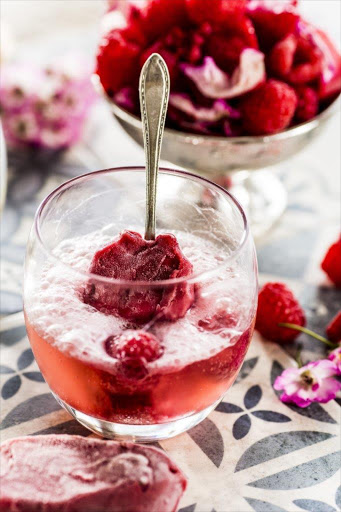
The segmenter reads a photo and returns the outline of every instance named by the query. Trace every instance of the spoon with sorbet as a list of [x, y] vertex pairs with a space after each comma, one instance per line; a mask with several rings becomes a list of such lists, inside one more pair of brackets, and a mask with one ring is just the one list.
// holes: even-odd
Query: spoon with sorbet
[[108, 287], [97, 282], [86, 290], [84, 301], [101, 311], [121, 317], [136, 325], [143, 325], [155, 318], [172, 321], [184, 316], [194, 300], [194, 286], [183, 282], [174, 286], [134, 288], [132, 281], [149, 283], [187, 277], [192, 273], [192, 265], [182, 252], [175, 235], [166, 233], [155, 236], [157, 180], [161, 148], [168, 103], [170, 83], [169, 74], [166, 64], [160, 55], [152, 54], [142, 68], [139, 88], [146, 163], [146, 203], [145, 238], [135, 231], [125, 231], [112, 243], [96, 252], [91, 263], [90, 273], [121, 281], [120, 286]]

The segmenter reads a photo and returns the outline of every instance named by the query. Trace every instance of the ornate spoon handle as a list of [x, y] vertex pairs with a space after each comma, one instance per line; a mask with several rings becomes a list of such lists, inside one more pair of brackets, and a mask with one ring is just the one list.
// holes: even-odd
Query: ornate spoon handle
[[161, 147], [168, 104], [170, 84], [169, 74], [167, 66], [162, 57], [154, 52], [145, 63], [141, 71], [139, 89], [145, 154], [146, 164], [146, 208], [145, 231], [145, 240], [155, 240], [156, 206], [157, 180], [159, 165]]

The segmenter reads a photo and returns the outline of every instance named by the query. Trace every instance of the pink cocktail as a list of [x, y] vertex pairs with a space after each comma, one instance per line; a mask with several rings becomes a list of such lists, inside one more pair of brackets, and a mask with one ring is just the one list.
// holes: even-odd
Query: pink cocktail
[[63, 406], [87, 427], [103, 435], [148, 440], [170, 437], [191, 427], [207, 416], [234, 381], [242, 364], [252, 336], [257, 298], [257, 269], [254, 249], [242, 209], [226, 191], [203, 179], [180, 171], [160, 170], [157, 233], [162, 235], [153, 242], [147, 242], [137, 233], [143, 233], [144, 205], [144, 169], [129, 168], [96, 172], [71, 180], [52, 193], [40, 206], [29, 241], [26, 261], [25, 300], [26, 325], [31, 345], [40, 369], [54, 394]]

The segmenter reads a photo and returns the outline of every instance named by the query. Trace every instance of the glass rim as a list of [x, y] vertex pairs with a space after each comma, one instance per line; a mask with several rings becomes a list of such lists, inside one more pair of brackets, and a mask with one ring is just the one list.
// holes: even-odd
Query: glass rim
[[182, 283], [186, 282], [193, 283], [202, 278], [216, 273], [220, 268], [225, 267], [228, 262], [233, 261], [242, 250], [245, 245], [250, 233], [249, 226], [246, 215], [241, 205], [237, 199], [225, 189], [219, 185], [212, 182], [206, 178], [184, 170], [180, 170], [163, 167], [159, 167], [159, 172], [166, 175], [177, 176], [197, 182], [201, 182], [207, 185], [229, 199], [237, 209], [242, 218], [243, 230], [237, 247], [220, 263], [215, 268], [208, 270], [191, 274], [187, 276], [165, 280], [153, 281], [135, 281], [123, 279], [118, 279], [107, 277], [77, 269], [54, 255], [52, 251], [45, 245], [41, 231], [41, 218], [45, 209], [56, 196], [62, 191], [67, 189], [76, 182], [81, 182], [105, 174], [130, 171], [135, 172], [145, 172], [145, 166], [140, 166], [126, 166], [109, 168], [85, 173], [67, 180], [53, 190], [43, 199], [38, 207], [34, 218], [33, 227], [39, 244], [47, 256], [76, 274], [84, 277], [88, 280], [93, 279], [100, 282], [129, 287], [152, 287], [158, 288]]

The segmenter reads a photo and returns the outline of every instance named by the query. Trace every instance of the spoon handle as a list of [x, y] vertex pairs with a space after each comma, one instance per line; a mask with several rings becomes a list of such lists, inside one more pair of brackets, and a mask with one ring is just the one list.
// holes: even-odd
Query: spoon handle
[[155, 236], [157, 179], [159, 167], [160, 154], [169, 97], [170, 82], [168, 69], [164, 60], [159, 54], [153, 53], [145, 63], [141, 71], [139, 88], [142, 123], [146, 165], [146, 203], [145, 240], [154, 240]]

